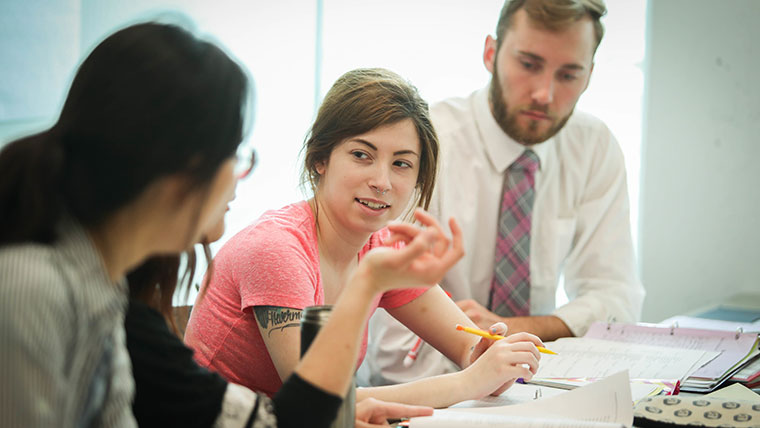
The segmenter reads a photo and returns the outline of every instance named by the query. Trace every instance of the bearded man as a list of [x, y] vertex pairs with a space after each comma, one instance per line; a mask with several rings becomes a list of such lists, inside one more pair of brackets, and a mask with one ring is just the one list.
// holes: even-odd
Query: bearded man
[[[441, 221], [455, 216], [463, 230], [466, 255], [447, 275], [440, 285], [451, 294], [457, 305], [481, 328], [488, 329], [499, 321], [507, 324], [509, 334], [524, 331], [538, 335], [544, 342], [567, 336], [581, 336], [594, 321], [637, 322], [640, 316], [645, 291], [638, 279], [630, 227], [629, 206], [624, 159], [617, 141], [601, 120], [575, 110], [576, 103], [588, 85], [594, 65], [593, 58], [604, 32], [600, 19], [607, 11], [602, 0], [511, 0], [503, 6], [495, 37], [487, 36], [482, 60], [492, 76], [490, 85], [464, 98], [448, 99], [431, 107], [431, 114], [441, 145], [440, 170], [430, 209]], [[453, 371], [457, 368], [429, 346], [422, 348], [412, 366], [401, 364], [416, 338], [385, 313], [372, 318], [369, 353], [359, 374], [360, 383], [376, 385], [395, 383]], [[569, 302], [556, 308], [556, 293], [562, 278]]]

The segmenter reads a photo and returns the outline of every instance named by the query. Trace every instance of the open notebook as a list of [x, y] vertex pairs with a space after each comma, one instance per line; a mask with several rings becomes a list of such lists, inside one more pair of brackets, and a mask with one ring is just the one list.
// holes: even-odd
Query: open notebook
[[543, 356], [535, 381], [547, 378], [587, 378], [602, 377], [623, 369], [628, 369], [632, 378], [656, 380], [681, 380], [681, 390], [697, 392], [707, 392], [714, 389], [757, 353], [758, 334], [754, 333], [743, 333], [709, 330], [643, 325], [595, 323], [583, 338], [564, 338], [547, 345], [562, 356]]

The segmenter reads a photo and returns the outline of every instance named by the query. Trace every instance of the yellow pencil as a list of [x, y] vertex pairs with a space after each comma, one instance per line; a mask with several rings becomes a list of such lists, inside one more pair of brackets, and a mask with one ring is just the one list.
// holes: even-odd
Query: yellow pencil
[[[506, 337], [499, 335], [494, 335], [482, 330], [467, 327], [457, 324], [455, 329], [462, 331], [480, 336], [486, 338], [494, 340], [500, 340]], [[557, 353], [548, 349], [543, 347], [537, 346], [539, 352], [547, 354], [558, 355]]]

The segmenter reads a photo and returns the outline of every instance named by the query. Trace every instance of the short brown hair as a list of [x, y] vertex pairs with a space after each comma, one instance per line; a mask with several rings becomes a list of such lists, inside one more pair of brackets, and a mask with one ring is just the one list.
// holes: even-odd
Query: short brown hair
[[428, 209], [435, 181], [438, 158], [438, 139], [430, 120], [428, 105], [421, 97], [415, 87], [396, 73], [380, 68], [354, 69], [346, 73], [335, 82], [325, 97], [303, 147], [304, 163], [301, 175], [302, 186], [308, 183], [315, 195], [320, 176], [317, 170], [318, 166], [327, 162], [334, 148], [349, 138], [363, 134], [377, 128], [409, 119], [413, 122], [420, 142], [420, 164], [416, 187], [417, 193], [414, 205]]
[[532, 21], [541, 25], [551, 31], [558, 31], [587, 16], [591, 18], [596, 38], [595, 53], [604, 35], [604, 28], [600, 20], [607, 12], [604, 0], [507, 0], [502, 8], [496, 29], [497, 49], [500, 47], [506, 32], [512, 23], [512, 17], [519, 9], [524, 9]]

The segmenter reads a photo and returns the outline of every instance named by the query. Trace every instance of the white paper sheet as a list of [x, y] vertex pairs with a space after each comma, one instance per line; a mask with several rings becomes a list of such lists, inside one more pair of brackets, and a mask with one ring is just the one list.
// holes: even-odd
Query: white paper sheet
[[471, 408], [494, 407], [520, 404], [532, 401], [536, 399], [542, 399], [547, 398], [567, 392], [567, 390], [543, 386], [517, 383], [498, 396], [487, 396], [478, 400], [469, 400], [458, 403], [449, 408]]
[[433, 416], [411, 419], [410, 428], [433, 427], [443, 428], [467, 426], [497, 427], [512, 426], [544, 428], [555, 427], [631, 427], [633, 420], [633, 408], [628, 373], [624, 371], [589, 385], [551, 397], [509, 406], [474, 408], [455, 408], [436, 410]]

